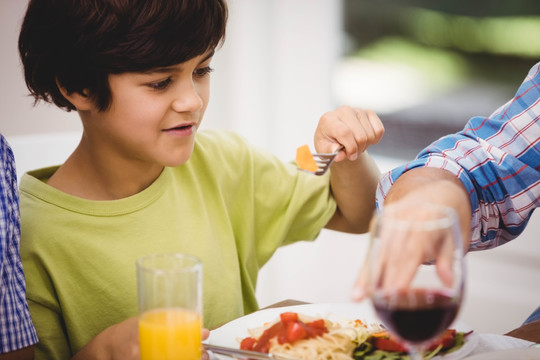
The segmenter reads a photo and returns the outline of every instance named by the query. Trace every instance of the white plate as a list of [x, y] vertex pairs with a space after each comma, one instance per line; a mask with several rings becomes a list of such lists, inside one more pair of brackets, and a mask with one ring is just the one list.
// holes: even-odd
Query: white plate
[[[207, 341], [211, 344], [230, 347], [238, 348], [241, 340], [248, 336], [248, 329], [256, 328], [278, 319], [280, 314], [284, 312], [291, 311], [310, 316], [325, 318], [332, 321], [343, 320], [352, 320], [359, 319], [366, 323], [374, 323], [378, 322], [371, 304], [366, 301], [358, 303], [341, 303], [319, 304], [310, 304], [264, 309], [234, 320], [212, 331]], [[432, 359], [449, 360], [457, 360], [462, 359], [472, 351], [477, 341], [477, 335], [471, 334], [466, 339], [462, 348], [444, 357], [438, 356]], [[457, 322], [451, 326], [459, 331], [470, 331], [471, 329], [461, 322]]]
[[521, 360], [536, 360], [540, 359], [540, 348], [519, 348], [517, 349], [513, 349], [501, 350], [483, 353], [471, 356], [466, 358], [465, 360], [508, 360], [512, 359]]

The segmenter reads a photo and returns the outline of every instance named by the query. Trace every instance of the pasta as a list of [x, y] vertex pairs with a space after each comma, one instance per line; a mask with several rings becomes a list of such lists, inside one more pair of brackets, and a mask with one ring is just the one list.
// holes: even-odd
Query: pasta
[[[387, 330], [377, 323], [367, 325], [359, 320], [342, 320], [334, 321], [320, 317], [312, 317], [291, 312], [283, 312], [278, 320], [253, 329], [248, 329], [249, 336], [239, 340], [241, 349], [274, 354], [293, 359], [306, 360], [346, 360], [363, 359], [374, 355], [378, 358], [384, 358], [401, 359], [407, 351]], [[454, 329], [447, 329], [441, 337], [430, 346], [431, 356], [460, 348], [464, 343], [464, 338], [471, 333], [458, 332]]]
[[[368, 338], [371, 332], [365, 324], [360, 321], [332, 321], [325, 319], [324, 323], [328, 331], [320, 336], [299, 340], [292, 343], [286, 342], [280, 344], [277, 337], [270, 338], [270, 342], [269, 352], [273, 354], [286, 356], [297, 359], [308, 360], [352, 360], [352, 354], [354, 349]], [[265, 330], [269, 329], [275, 322], [262, 327], [254, 329], [248, 330], [250, 337], [255, 339], [259, 339]], [[299, 314], [299, 319], [306, 324], [321, 318], [315, 318]]]

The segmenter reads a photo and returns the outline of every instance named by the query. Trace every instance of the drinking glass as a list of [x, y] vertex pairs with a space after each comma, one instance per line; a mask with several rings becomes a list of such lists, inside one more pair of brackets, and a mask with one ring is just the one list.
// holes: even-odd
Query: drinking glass
[[375, 312], [387, 330], [405, 345], [414, 360], [423, 359], [424, 350], [455, 320], [462, 301], [464, 285], [465, 267], [462, 241], [456, 213], [450, 208], [427, 203], [408, 204], [404, 205], [396, 203], [386, 206], [381, 213], [375, 217], [371, 227], [371, 240], [368, 258], [368, 289]]
[[202, 264], [197, 258], [182, 254], [155, 254], [143, 257], [137, 260], [138, 295], [139, 299], [139, 326], [140, 360], [199, 360], [201, 356], [202, 300]]

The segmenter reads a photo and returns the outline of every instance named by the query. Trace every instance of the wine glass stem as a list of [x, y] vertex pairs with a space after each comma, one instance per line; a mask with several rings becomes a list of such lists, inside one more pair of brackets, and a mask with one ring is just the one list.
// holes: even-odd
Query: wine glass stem
[[411, 360], [422, 360], [424, 359], [422, 350], [414, 347], [412, 347], [409, 349], [409, 353]]

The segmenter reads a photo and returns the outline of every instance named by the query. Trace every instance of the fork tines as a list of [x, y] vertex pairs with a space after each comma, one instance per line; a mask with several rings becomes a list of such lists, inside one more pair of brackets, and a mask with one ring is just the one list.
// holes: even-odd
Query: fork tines
[[319, 169], [314, 172], [316, 175], [320, 175], [324, 174], [333, 162], [337, 153], [337, 152], [333, 153], [329, 153], [313, 154], [314, 159]]
[[340, 151], [344, 149], [344, 147], [342, 146], [339, 148], [334, 152], [332, 153], [315, 153], [314, 152], [313, 157], [318, 167], [318, 170], [314, 171], [313, 174], [318, 175], [322, 175], [326, 173], [326, 172], [332, 164], [336, 156]]

